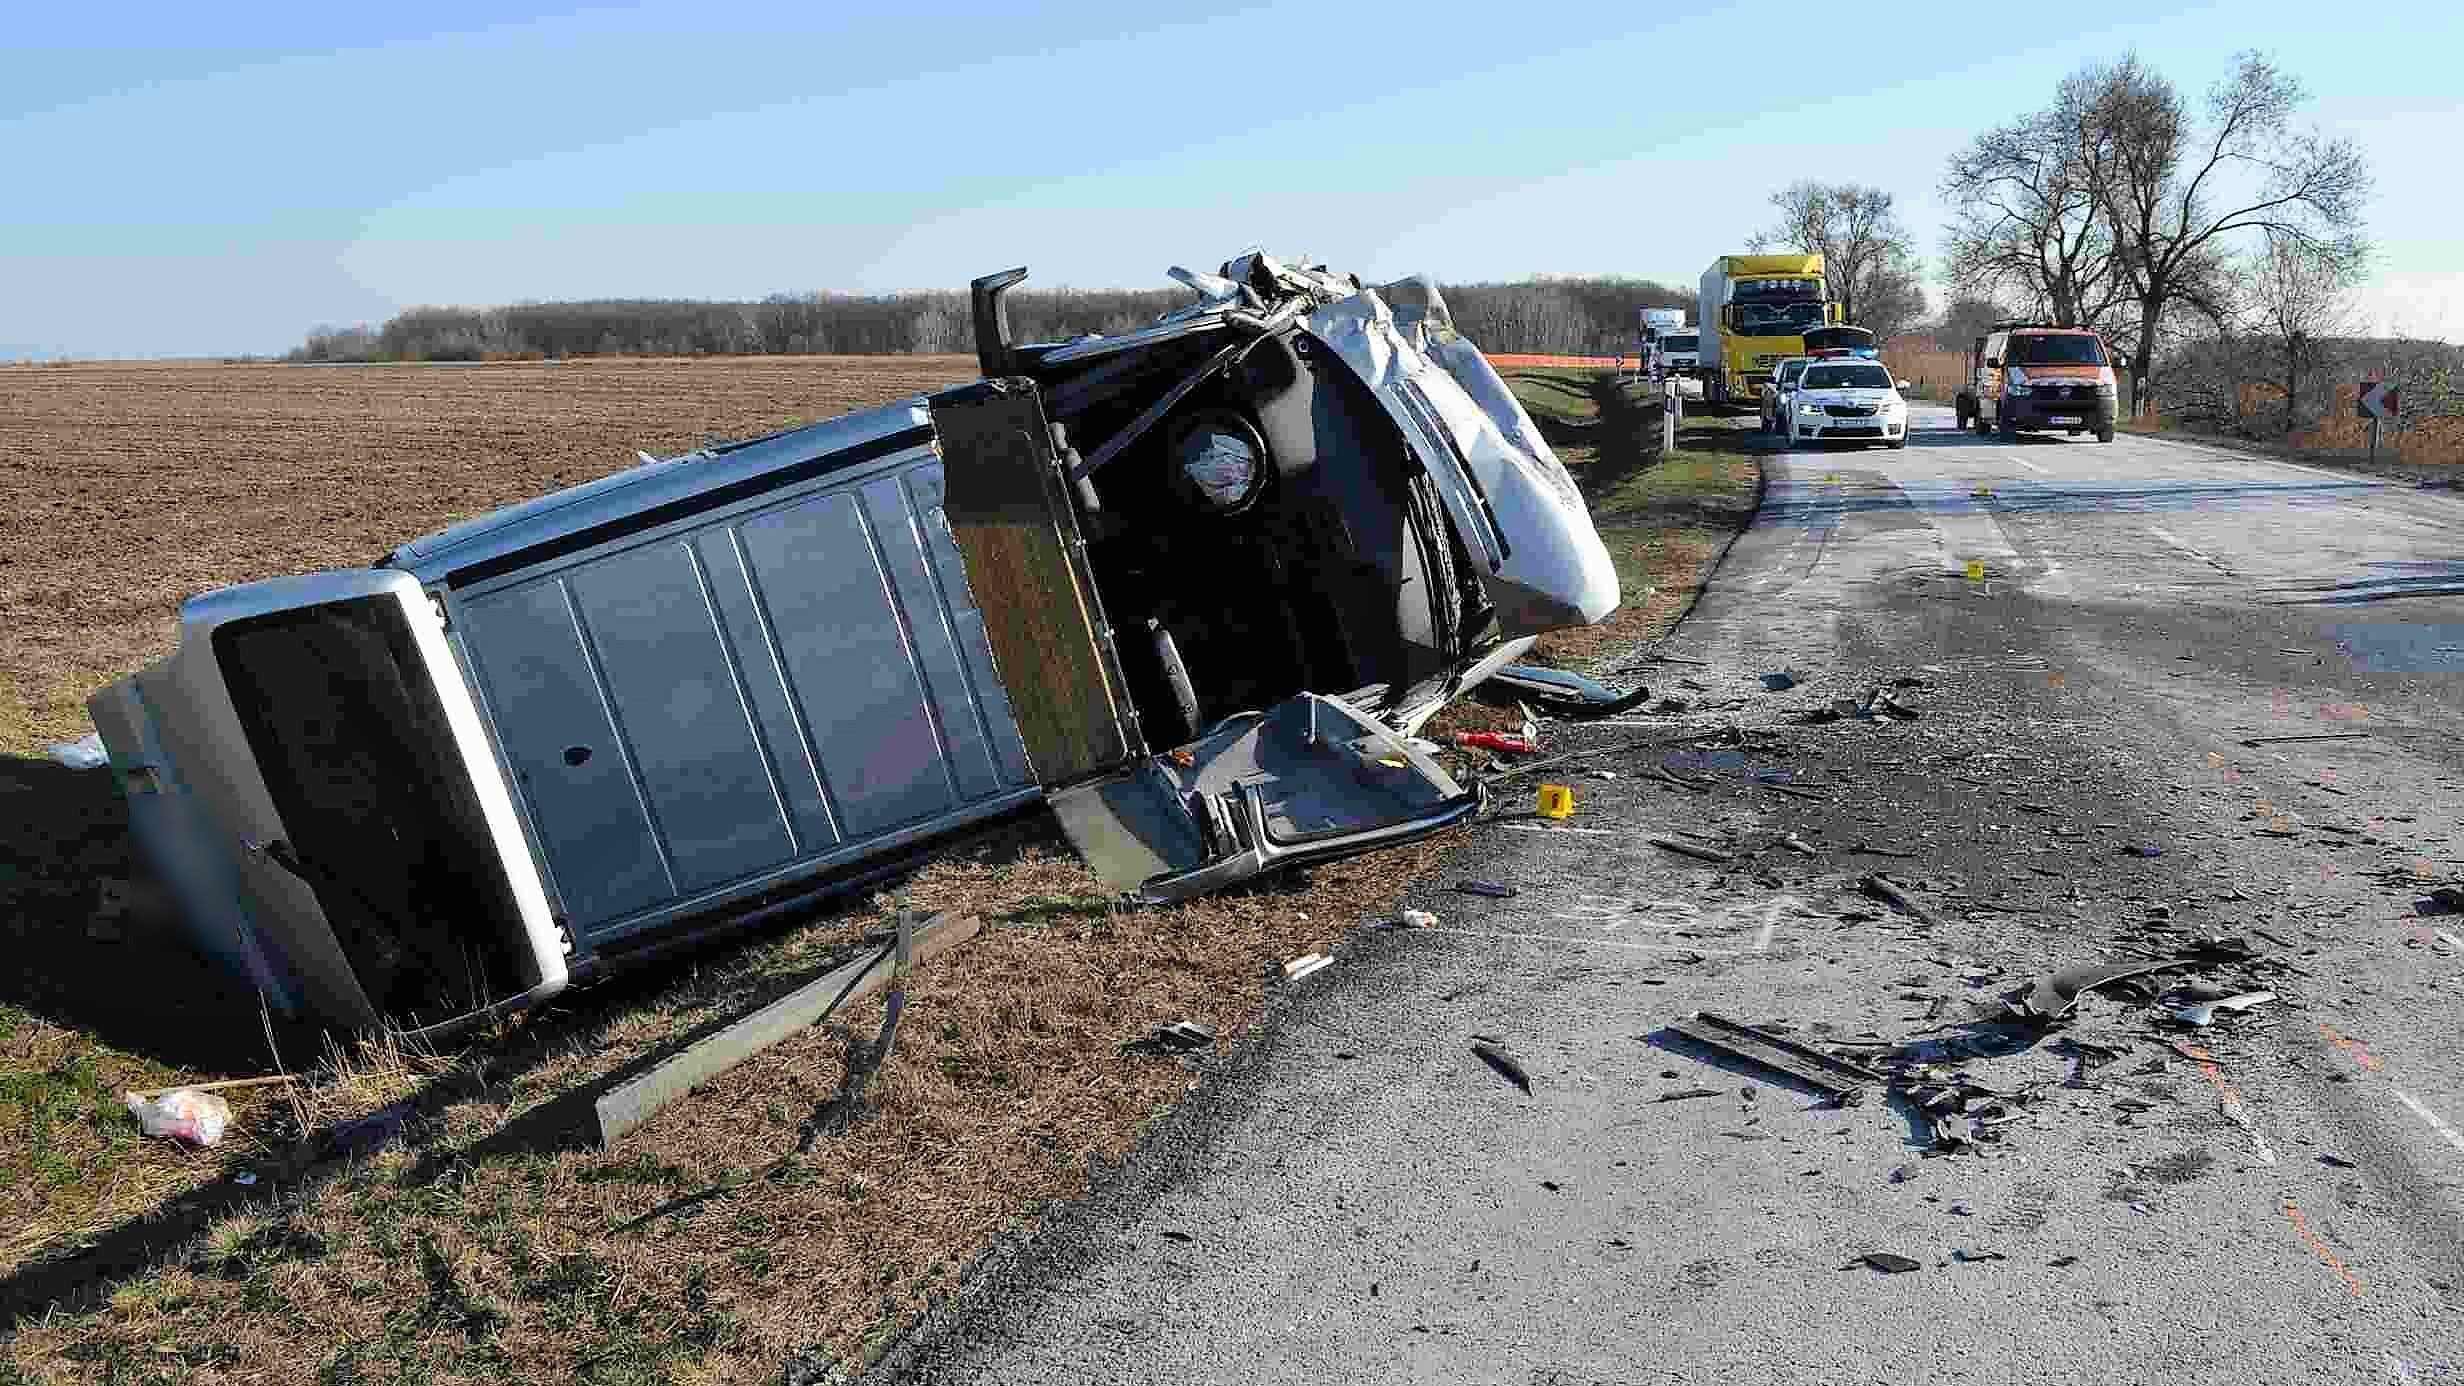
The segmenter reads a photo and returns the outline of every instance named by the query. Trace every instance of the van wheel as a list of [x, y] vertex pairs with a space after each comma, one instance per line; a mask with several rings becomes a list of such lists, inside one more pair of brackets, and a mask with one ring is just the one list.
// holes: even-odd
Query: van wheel
[[1980, 411], [1972, 417], [1972, 429], [1979, 437], [1990, 436], [1991, 427]]
[[2018, 430], [2014, 421], [2007, 415], [1999, 421], [1998, 433], [2000, 440], [2006, 443], [2015, 443], [2018, 438]]
[[2115, 427], [2111, 425], [2105, 425], [2098, 428], [2096, 434], [2097, 440], [2101, 443], [2110, 443], [2114, 440], [2116, 433]]

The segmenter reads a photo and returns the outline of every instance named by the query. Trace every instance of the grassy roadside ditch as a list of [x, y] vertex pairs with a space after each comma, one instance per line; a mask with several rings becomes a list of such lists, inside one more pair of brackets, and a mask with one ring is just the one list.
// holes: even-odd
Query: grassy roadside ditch
[[[707, 1085], [607, 1151], [587, 1147], [569, 1116], [614, 1074], [836, 965], [887, 920], [885, 897], [541, 1010], [454, 1054], [413, 1054], [376, 1046], [330, 1056], [296, 1095], [251, 1095], [224, 1146], [193, 1156], [134, 1136], [116, 1089], [201, 1075], [168, 1067], [177, 1035], [107, 1038], [55, 1024], [39, 997], [0, 1014], [0, 1160], [49, 1180], [13, 1189], [0, 1381], [776, 1381], [789, 1360], [813, 1372], [868, 1363], [925, 1307], [953, 1291], [978, 1255], [1121, 1160], [1204, 1078], [1204, 1063], [1123, 1050], [1161, 1022], [1196, 1019], [1237, 1045], [1261, 1020], [1284, 958], [1324, 950], [1392, 904], [1450, 845], [1430, 841], [1172, 909], [1121, 912], [1052, 837], [1032, 822], [934, 862], [902, 887], [910, 905], [978, 914], [987, 932], [913, 978], [896, 1050], [866, 1091], [867, 1119], [797, 1155], [801, 1125], [837, 1089], [850, 1049], [880, 1026], [881, 1002], [782, 1044]], [[1624, 582], [1627, 604], [1602, 627], [1545, 641], [1542, 657], [1578, 668], [1666, 634], [1755, 502], [1757, 466], [1726, 421], [1689, 419], [1678, 455], [1656, 458], [1657, 418], [1593, 370], [1530, 370], [1510, 378], [1581, 484]], [[88, 1239], [126, 1253], [121, 1272], [45, 1312], [33, 1306], [63, 1252]], [[336, 1158], [325, 1149], [333, 1126], [406, 1098], [412, 1105], [392, 1142]], [[74, 899], [46, 916], [83, 931]], [[168, 1198], [194, 1215], [147, 1222]], [[91, 832], [107, 840], [109, 811], [97, 805]]]

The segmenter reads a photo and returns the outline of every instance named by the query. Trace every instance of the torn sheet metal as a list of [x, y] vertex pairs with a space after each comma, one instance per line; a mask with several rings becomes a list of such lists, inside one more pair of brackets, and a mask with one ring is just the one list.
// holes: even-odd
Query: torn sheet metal
[[2177, 958], [2080, 965], [2040, 977], [2025, 997], [2011, 1004], [2012, 1014], [2031, 1020], [2050, 1021], [2067, 1014], [2081, 994], [2120, 980], [2177, 967], [2196, 965], [2194, 959]]

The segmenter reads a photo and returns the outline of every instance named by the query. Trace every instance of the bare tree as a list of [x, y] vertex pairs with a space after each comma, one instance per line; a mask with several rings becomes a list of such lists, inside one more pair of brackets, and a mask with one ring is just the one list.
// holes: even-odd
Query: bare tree
[[1947, 230], [1947, 275], [1955, 287], [1986, 298], [2012, 296], [2059, 325], [2099, 327], [2124, 298], [2110, 223], [2101, 216], [2088, 114], [2096, 88], [2081, 76], [2065, 81], [2053, 108], [1985, 132], [1951, 160], [1940, 188], [1956, 215]]
[[2285, 399], [2285, 433], [2290, 434], [2301, 426], [2300, 387], [2305, 372], [2314, 372], [2325, 364], [2328, 339], [2348, 334], [2352, 317], [2348, 294], [2364, 263], [2364, 251], [2355, 241], [2306, 241], [2270, 231], [2249, 275], [2246, 303], [2251, 324], [2269, 340], [2280, 365]]
[[2300, 83], [2257, 54], [2242, 54], [2232, 75], [2210, 90], [2203, 122], [2193, 118], [2170, 82], [2132, 57], [2075, 76], [2081, 135], [2081, 157], [2113, 239], [2113, 257], [2136, 320], [2131, 347], [2132, 404], [2135, 411], [2149, 389], [2151, 368], [2170, 309], [2186, 304], [2216, 316], [2225, 309], [2214, 295], [2223, 254], [2238, 232], [2273, 234], [2305, 246], [2329, 243], [2352, 232], [2369, 185], [2367, 170], [2352, 143], [2293, 128], [2292, 113], [2305, 97]]
[[1754, 250], [1783, 246], [1823, 255], [1826, 278], [1846, 320], [1887, 335], [1880, 324], [1868, 320], [1874, 307], [1889, 306], [1895, 312], [1905, 312], [1911, 290], [1915, 295], [1915, 311], [1895, 324], [1900, 327], [1923, 314], [1922, 293], [1916, 287], [1916, 266], [1909, 233], [1894, 211], [1892, 194], [1878, 188], [1799, 181], [1772, 195], [1770, 203], [1781, 212], [1778, 223], [1748, 240]]

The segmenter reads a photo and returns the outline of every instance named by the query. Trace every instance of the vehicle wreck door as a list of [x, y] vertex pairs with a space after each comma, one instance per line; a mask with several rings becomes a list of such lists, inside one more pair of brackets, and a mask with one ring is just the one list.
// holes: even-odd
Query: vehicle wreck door
[[934, 396], [931, 413], [944, 467], [943, 511], [963, 561], [986, 637], [1037, 780], [1045, 786], [1065, 785], [1119, 767], [1145, 750], [1056, 459], [1039, 394], [1029, 381], [1000, 379]]
[[1477, 814], [1481, 794], [1458, 785], [1438, 764], [1396, 732], [1338, 698], [1304, 693], [1265, 711], [1235, 715], [1189, 746], [1142, 761], [1121, 774], [1048, 795], [1066, 835], [1098, 874], [1114, 887], [1153, 899], [1175, 899], [1209, 891], [1289, 865], [1353, 855], [1425, 835]]

